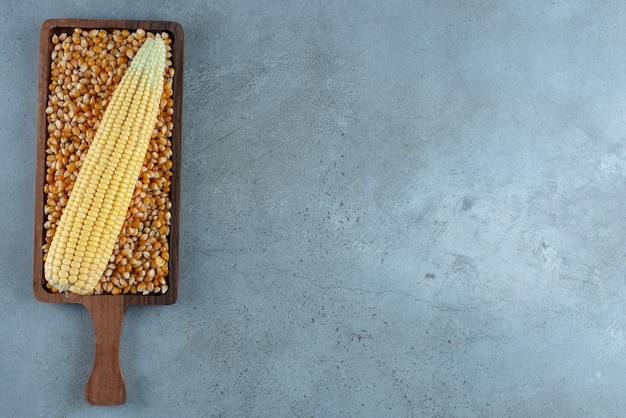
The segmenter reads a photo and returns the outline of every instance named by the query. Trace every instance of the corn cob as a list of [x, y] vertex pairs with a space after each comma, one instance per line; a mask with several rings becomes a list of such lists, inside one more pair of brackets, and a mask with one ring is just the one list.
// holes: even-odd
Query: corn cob
[[82, 294], [91, 294], [106, 268], [128, 210], [136, 182], [139, 176], [155, 125], [163, 90], [163, 75], [166, 57], [166, 45], [160, 37], [148, 38], [140, 49], [113, 94], [84, 161], [60, 220], [45, 261], [45, 279], [58, 290]]

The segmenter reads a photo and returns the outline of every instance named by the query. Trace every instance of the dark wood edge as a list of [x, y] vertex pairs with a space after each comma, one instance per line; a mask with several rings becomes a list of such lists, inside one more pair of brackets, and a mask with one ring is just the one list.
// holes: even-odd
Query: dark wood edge
[[[37, 110], [35, 188], [33, 276], [33, 289], [36, 300], [47, 303], [78, 303], [86, 306], [91, 304], [90, 298], [124, 298], [125, 306], [134, 305], [159, 305], [172, 304], [176, 302], [178, 294], [180, 207], [180, 192], [182, 161], [183, 88], [184, 58], [184, 32], [180, 23], [168, 21], [123, 20], [64, 19], [50, 19], [43, 22], [40, 29], [39, 43], [38, 102]], [[69, 293], [51, 293], [45, 288], [43, 274], [44, 215], [43, 210], [45, 203], [43, 190], [46, 172], [45, 153], [47, 134], [47, 122], [45, 112], [47, 101], [49, 78], [49, 59], [52, 48], [50, 40], [52, 34], [78, 27], [89, 29], [124, 29], [133, 30], [141, 28], [147, 31], [168, 32], [172, 39], [172, 61], [175, 71], [173, 80], [174, 102], [174, 123], [172, 135], [172, 175], [170, 193], [172, 204], [172, 214], [169, 240], [170, 248], [168, 291], [161, 295], [104, 295], [86, 296]]]

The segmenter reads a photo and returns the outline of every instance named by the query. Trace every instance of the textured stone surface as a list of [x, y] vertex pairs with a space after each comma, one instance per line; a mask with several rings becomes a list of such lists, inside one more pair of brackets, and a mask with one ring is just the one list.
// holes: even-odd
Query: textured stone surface
[[[624, 409], [626, 298], [625, 276], [626, 112], [623, 5], [620, 1], [481, 1], [293, 2], [281, 1], [217, 2], [110, 1], [23, 2], [2, 5], [0, 91], [5, 103], [0, 119], [0, 189], [5, 197], [0, 207], [0, 276], [3, 286], [0, 295], [0, 416], [367, 416], [619, 416]], [[38, 30], [43, 19], [65, 17], [175, 20], [183, 24], [186, 34], [184, 156], [180, 296], [177, 304], [166, 307], [130, 307], [125, 319], [120, 356], [128, 390], [128, 403], [115, 409], [86, 406], [82, 393], [93, 359], [93, 330], [87, 311], [77, 306], [40, 304], [34, 300], [31, 287], [33, 201]]]

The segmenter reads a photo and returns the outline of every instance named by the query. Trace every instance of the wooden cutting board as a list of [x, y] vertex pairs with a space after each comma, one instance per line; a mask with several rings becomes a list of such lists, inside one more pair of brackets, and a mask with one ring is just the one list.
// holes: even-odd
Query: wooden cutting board
[[[182, 26], [176, 22], [158, 21], [118, 20], [51, 19], [41, 25], [40, 33], [36, 152], [35, 207], [33, 284], [35, 298], [40, 302], [82, 304], [87, 308], [93, 320], [95, 341], [95, 357], [93, 367], [85, 389], [85, 399], [92, 405], [115, 405], [124, 403], [126, 399], [126, 390], [119, 362], [120, 339], [125, 312], [129, 305], [166, 305], [175, 303], [178, 291], [178, 264], [180, 201], [183, 77], [184, 34]], [[53, 47], [51, 39], [53, 35], [65, 32], [71, 33], [74, 28], [91, 29], [127, 29], [131, 32], [139, 28], [152, 32], [167, 32], [172, 39], [172, 63], [175, 70], [173, 82], [173, 95], [174, 107], [172, 137], [172, 172], [170, 193], [171, 209], [171, 224], [168, 238], [169, 250], [169, 273], [167, 280], [169, 288], [165, 294], [92, 295], [84, 296], [71, 293], [51, 293], [45, 285], [43, 260], [43, 247], [45, 243], [44, 216], [45, 195], [47, 123], [46, 114], [50, 80], [50, 58]]]

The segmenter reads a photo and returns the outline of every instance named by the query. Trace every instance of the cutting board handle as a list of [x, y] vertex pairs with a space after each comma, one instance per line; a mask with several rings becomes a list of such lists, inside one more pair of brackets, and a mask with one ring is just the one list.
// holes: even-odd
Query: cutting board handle
[[126, 389], [119, 362], [120, 340], [124, 317], [127, 306], [125, 298], [118, 296], [103, 296], [92, 296], [84, 304], [92, 318], [94, 327], [95, 355], [93, 367], [85, 388], [85, 398], [91, 405], [119, 405], [124, 403], [126, 399]]

